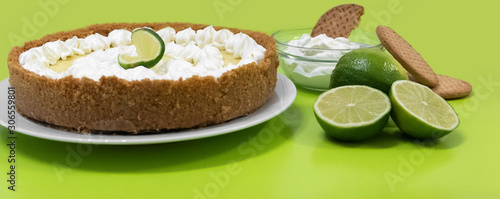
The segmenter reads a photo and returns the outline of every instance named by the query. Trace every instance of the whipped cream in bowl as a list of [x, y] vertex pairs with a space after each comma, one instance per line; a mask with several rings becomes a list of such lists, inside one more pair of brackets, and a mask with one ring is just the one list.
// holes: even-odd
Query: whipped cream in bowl
[[322, 33], [315, 37], [311, 37], [312, 28], [302, 28], [298, 29], [287, 29], [276, 32], [273, 35], [276, 41], [280, 64], [281, 67], [285, 73], [295, 84], [307, 89], [322, 91], [329, 90], [330, 76], [338, 61], [343, 55], [352, 50], [362, 48], [370, 48], [379, 47], [379, 42], [375, 34], [371, 34], [358, 30], [353, 31], [349, 38], [337, 37], [339, 38], [331, 38]]

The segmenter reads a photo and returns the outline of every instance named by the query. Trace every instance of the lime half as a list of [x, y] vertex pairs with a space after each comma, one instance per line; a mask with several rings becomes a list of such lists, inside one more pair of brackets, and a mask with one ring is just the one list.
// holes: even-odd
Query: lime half
[[379, 90], [366, 86], [356, 85], [354, 86], [341, 86], [327, 91], [320, 95], [314, 105], [314, 112], [319, 123], [328, 135], [336, 139], [348, 141], [356, 141], [365, 139], [373, 136], [380, 132], [388, 121], [391, 104], [388, 96]]
[[404, 132], [416, 138], [431, 139], [436, 139], [445, 136], [459, 126], [459, 118], [451, 106], [441, 97], [425, 86], [420, 84], [405, 80], [395, 81], [391, 88], [390, 95], [392, 106], [392, 111], [391, 116], [398, 127]]
[[132, 32], [131, 39], [133, 44], [136, 48], [137, 56], [132, 56], [121, 54], [118, 57], [118, 62], [122, 67], [126, 69], [133, 68], [139, 66], [143, 66], [147, 68], [150, 68], [156, 65], [162, 58], [165, 51], [165, 46], [164, 42], [160, 36], [156, 32], [151, 29], [147, 28], [140, 28], [136, 29]]

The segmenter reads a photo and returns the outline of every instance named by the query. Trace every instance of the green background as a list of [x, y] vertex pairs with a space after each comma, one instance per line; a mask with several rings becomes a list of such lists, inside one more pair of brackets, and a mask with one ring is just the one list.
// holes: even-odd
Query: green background
[[[420, 143], [389, 128], [375, 139], [359, 143], [343, 143], [327, 139], [313, 116], [312, 106], [319, 93], [298, 88], [298, 94], [294, 103], [287, 111], [265, 123], [234, 133], [205, 139], [166, 144], [135, 146], [104, 146], [63, 143], [17, 134], [17, 192], [7, 191], [8, 153], [6, 128], [0, 128], [0, 184], [0, 198], [142, 198], [153, 197], [176, 198], [321, 198], [343, 197], [362, 198], [500, 198], [500, 134], [499, 130], [500, 70], [498, 62], [499, 31], [496, 21], [499, 17], [498, 3], [484, 0], [469, 1], [397, 0], [355, 1], [366, 8], [360, 28], [373, 31], [377, 24], [388, 25], [405, 37], [424, 57], [437, 72], [466, 80], [473, 85], [474, 91], [468, 98], [450, 101], [461, 119], [460, 127], [437, 143], [431, 142]], [[120, 1], [39, 0], [35, 1], [9, 1], [2, 4], [0, 38], [0, 59], [4, 60], [0, 70], [0, 80], [8, 77], [6, 60], [11, 47], [47, 34], [107, 22], [156, 22], [173, 21], [209, 24], [255, 30], [270, 34], [280, 29], [298, 27], [312, 27], [323, 12], [336, 5], [347, 1], [259, 1], [241, 0], [175, 1], [142, 0], [131, 3]], [[56, 11], [44, 10], [40, 3], [58, 2]], [[33, 23], [34, 31], [22, 30], [28, 23]], [[214, 9], [214, 3], [224, 10]], [[1, 96], [6, 97], [6, 91], [1, 91]]]

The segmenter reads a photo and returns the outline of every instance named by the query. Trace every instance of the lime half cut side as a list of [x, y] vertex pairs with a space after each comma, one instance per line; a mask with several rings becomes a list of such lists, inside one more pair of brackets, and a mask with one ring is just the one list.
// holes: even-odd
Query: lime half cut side
[[379, 133], [387, 123], [389, 117], [389, 113], [391, 109], [391, 104], [388, 96], [379, 90], [366, 86], [354, 85], [356, 86], [343, 86], [334, 88], [320, 95], [314, 105], [314, 112], [319, 123], [328, 135], [336, 139], [347, 141], [356, 141], [369, 138]]
[[392, 117], [397, 126], [404, 132], [416, 138], [429, 139], [436, 139], [445, 136], [459, 126], [459, 118], [451, 106], [441, 97], [425, 86], [417, 83], [405, 80], [401, 80], [395, 82], [391, 87], [390, 96], [393, 107], [391, 114]]
[[140, 29], [135, 29], [132, 33], [131, 39], [133, 44], [136, 48], [137, 56], [133, 56], [122, 54], [118, 55], [118, 62], [122, 67], [126, 69], [133, 68], [139, 66], [143, 66], [147, 68], [151, 68], [157, 64], [162, 58], [165, 51], [165, 46], [164, 42], [161, 38], [156, 32], [151, 29], [147, 28], [138, 28]]

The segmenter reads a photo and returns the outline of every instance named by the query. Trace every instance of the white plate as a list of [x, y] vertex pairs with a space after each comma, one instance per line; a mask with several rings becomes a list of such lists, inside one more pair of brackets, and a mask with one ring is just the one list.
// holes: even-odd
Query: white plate
[[[278, 79], [275, 91], [268, 101], [260, 108], [251, 114], [220, 124], [202, 128], [177, 131], [159, 134], [133, 135], [104, 135], [80, 134], [56, 129], [39, 124], [17, 114], [16, 117], [15, 128], [17, 132], [36, 137], [52, 140], [67, 142], [94, 144], [125, 145], [140, 144], [148, 144], [174, 142], [179, 141], [203, 138], [224, 134], [247, 128], [264, 122], [276, 116], [286, 110], [293, 102], [296, 96], [297, 91], [293, 83], [286, 77], [278, 72]], [[9, 84], [7, 78], [0, 83], [0, 90], [1, 94], [0, 101], [0, 125], [7, 126], [8, 119], [7, 110], [7, 92]]]

